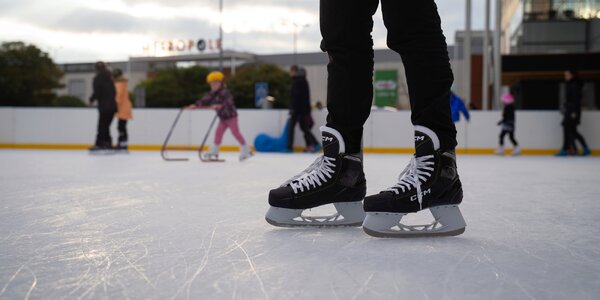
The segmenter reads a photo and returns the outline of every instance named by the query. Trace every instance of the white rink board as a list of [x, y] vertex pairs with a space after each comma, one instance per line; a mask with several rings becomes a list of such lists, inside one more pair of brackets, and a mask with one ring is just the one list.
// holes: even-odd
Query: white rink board
[[[94, 141], [97, 123], [97, 111], [93, 108], [6, 108], [0, 108], [0, 144], [8, 145], [13, 144], [90, 144]], [[412, 148], [412, 129], [409, 111], [390, 112], [386, 111], [373, 111], [364, 126], [364, 146], [370, 148]], [[561, 115], [556, 111], [517, 111], [516, 137], [523, 149], [558, 149], [562, 144]], [[134, 120], [129, 123], [128, 128], [131, 145], [157, 146], [162, 144], [178, 112], [178, 109], [134, 109]], [[472, 121], [467, 123], [463, 120], [457, 124], [457, 138], [460, 148], [492, 149], [497, 147], [500, 128], [497, 123], [501, 118], [502, 111], [472, 111]], [[287, 110], [251, 110], [239, 109], [239, 127], [249, 144], [253, 144], [255, 137], [262, 132], [275, 137], [280, 135], [288, 116]], [[196, 110], [184, 112], [171, 137], [170, 145], [195, 146], [200, 144], [214, 115], [214, 111]], [[582, 125], [578, 128], [592, 149], [600, 149], [600, 111], [584, 111], [582, 118]], [[315, 125], [312, 130], [316, 137], [320, 138], [319, 127], [325, 124], [326, 111], [312, 112]], [[227, 131], [222, 142], [226, 146], [238, 146], [237, 140]], [[295, 129], [295, 146], [305, 146], [302, 134], [298, 125]], [[113, 141], [117, 138], [116, 119], [111, 126]], [[213, 141], [214, 127], [208, 138], [208, 145]], [[505, 143], [510, 146], [507, 137]]]

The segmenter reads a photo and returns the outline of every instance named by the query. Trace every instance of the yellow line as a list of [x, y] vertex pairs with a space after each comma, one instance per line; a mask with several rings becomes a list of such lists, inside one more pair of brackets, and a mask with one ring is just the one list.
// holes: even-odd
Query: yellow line
[[[84, 144], [8, 144], [0, 143], [0, 149], [23, 149], [56, 150], [86, 150], [92, 145]], [[364, 153], [387, 154], [414, 154], [414, 148], [364, 148]], [[457, 154], [468, 155], [493, 155], [496, 149], [488, 148], [471, 148], [467, 149], [461, 148], [456, 149]], [[554, 155], [559, 150], [555, 149], [522, 149], [522, 155]], [[161, 145], [130, 145], [128, 149], [135, 151], [157, 151], [161, 150]], [[174, 145], [167, 148], [171, 151], [198, 151], [199, 145]], [[229, 146], [225, 145], [220, 147], [220, 150], [226, 152], [236, 152], [240, 150], [240, 146]], [[591, 156], [600, 156], [600, 149], [592, 150]], [[294, 147], [294, 152], [302, 152], [303, 147]], [[506, 151], [505, 154], [509, 155], [511, 151]], [[204, 146], [204, 150], [208, 150], [208, 146]]]

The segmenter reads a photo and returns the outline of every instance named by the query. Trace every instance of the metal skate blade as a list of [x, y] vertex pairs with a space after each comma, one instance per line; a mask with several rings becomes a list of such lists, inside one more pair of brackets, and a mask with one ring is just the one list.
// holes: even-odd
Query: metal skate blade
[[363, 229], [367, 234], [375, 237], [394, 238], [426, 237], [447, 236], [455, 236], [464, 233], [466, 226], [464, 219], [457, 205], [447, 205], [428, 208], [434, 219], [432, 223], [420, 225], [409, 225], [402, 222], [406, 215], [412, 215], [413, 213], [409, 214], [405, 213], [373, 212], [368, 212], [363, 225]]
[[333, 205], [337, 211], [328, 215], [312, 215], [305, 213], [305, 209], [291, 209], [275, 207], [270, 207], [265, 217], [266, 221], [273, 226], [282, 227], [319, 227], [323, 228], [328, 227], [356, 227], [361, 226], [365, 215], [362, 209], [362, 201], [357, 202], [335, 203]]

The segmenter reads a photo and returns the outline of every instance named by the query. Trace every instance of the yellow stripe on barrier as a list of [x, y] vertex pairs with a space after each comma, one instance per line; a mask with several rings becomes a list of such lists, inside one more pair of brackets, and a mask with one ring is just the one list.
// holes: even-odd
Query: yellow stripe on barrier
[[[0, 149], [20, 149], [43, 150], [86, 150], [92, 145], [86, 144], [6, 144], [0, 143]], [[382, 154], [414, 154], [414, 148], [372, 148], [368, 147], [363, 149], [365, 153]], [[495, 149], [489, 148], [457, 148], [456, 153], [462, 155], [491, 155], [495, 154]], [[556, 149], [521, 149], [521, 155], [553, 155], [559, 151]], [[133, 151], [161, 151], [161, 145], [130, 145], [129, 149]], [[169, 151], [197, 151], [200, 145], [175, 145], [167, 147]], [[236, 152], [240, 150], [240, 146], [221, 146], [219, 150], [226, 152]], [[592, 150], [591, 156], [600, 156], [600, 150]], [[294, 147], [294, 152], [302, 152], [304, 147]], [[510, 155], [510, 150], [506, 150], [505, 155]], [[204, 151], [208, 150], [208, 146], [204, 146]]]

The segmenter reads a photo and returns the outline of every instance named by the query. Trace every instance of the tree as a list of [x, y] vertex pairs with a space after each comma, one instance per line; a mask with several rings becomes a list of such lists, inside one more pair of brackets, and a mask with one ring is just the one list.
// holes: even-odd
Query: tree
[[86, 103], [79, 98], [75, 96], [72, 96], [66, 95], [64, 96], [60, 96], [53, 99], [51, 104], [52, 106], [61, 107], [87, 107]]
[[180, 107], [192, 103], [203, 96], [209, 89], [205, 79], [210, 70], [201, 66], [194, 66], [187, 68], [174, 68], [159, 70], [152, 78], [142, 81], [138, 86], [144, 87], [146, 91], [146, 107]]
[[0, 45], [0, 106], [52, 106], [52, 101], [55, 97], [54, 89], [62, 87], [59, 81], [64, 74], [54, 63], [49, 56], [34, 45], [27, 45], [22, 42], [5, 42]]
[[275, 98], [274, 108], [286, 108], [289, 104], [291, 81], [289, 74], [278, 66], [274, 64], [260, 63], [245, 65], [239, 68], [235, 76], [227, 82], [228, 86], [233, 94], [237, 108], [255, 108], [255, 101], [254, 97], [255, 89], [256, 82], [267, 82], [269, 86], [269, 95]]

